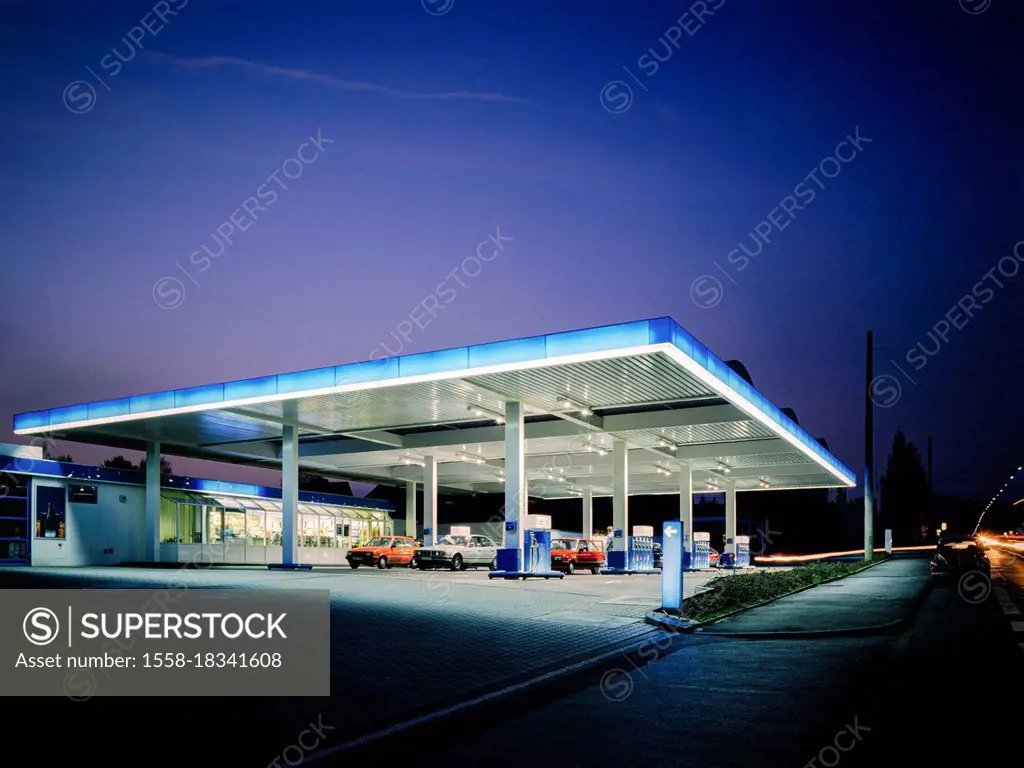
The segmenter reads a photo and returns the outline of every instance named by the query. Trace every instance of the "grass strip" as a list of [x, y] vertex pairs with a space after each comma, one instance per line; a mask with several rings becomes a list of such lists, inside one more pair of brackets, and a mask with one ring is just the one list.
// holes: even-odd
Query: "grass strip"
[[783, 571], [772, 570], [718, 577], [708, 582], [706, 590], [685, 600], [678, 615], [692, 622], [704, 622], [741, 609], [757, 605], [803, 588], [854, 573], [882, 559], [887, 559], [888, 555], [876, 555], [872, 561], [844, 562], [814, 562]]

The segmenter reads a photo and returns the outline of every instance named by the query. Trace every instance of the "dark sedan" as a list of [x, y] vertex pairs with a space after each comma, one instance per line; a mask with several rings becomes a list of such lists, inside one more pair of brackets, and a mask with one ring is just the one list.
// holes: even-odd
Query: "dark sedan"
[[979, 571], [986, 575], [990, 575], [990, 564], [984, 544], [974, 536], [966, 534], [948, 534], [938, 540], [936, 552], [929, 565], [931, 574], [937, 577], [958, 576], [971, 571]]

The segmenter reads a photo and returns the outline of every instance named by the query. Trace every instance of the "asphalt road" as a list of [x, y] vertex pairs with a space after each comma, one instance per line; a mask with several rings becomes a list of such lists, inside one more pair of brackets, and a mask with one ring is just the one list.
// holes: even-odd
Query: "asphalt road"
[[[804, 766], [821, 752], [830, 764], [828, 747], [843, 731], [857, 734], [854, 750], [842, 754], [843, 765], [927, 765], [930, 749], [956, 735], [988, 757], [999, 753], [991, 737], [1013, 738], [1017, 711], [998, 702], [1015, 702], [1020, 653], [1011, 620], [997, 596], [1003, 587], [1009, 600], [1018, 600], [1024, 570], [1015, 558], [994, 556], [996, 584], [987, 600], [974, 601], [976, 589], [933, 589], [910, 626], [861, 637], [768, 640], [706, 635], [668, 636], [639, 620], [657, 600], [657, 577], [605, 577], [583, 574], [557, 582], [488, 581], [483, 573], [352, 572], [293, 574], [241, 569], [200, 572], [198, 585], [250, 589], [272, 585], [332, 590], [332, 696], [328, 699], [221, 698], [46, 700], [27, 702], [3, 714], [5, 731], [21, 734], [6, 754], [13, 759], [25, 745], [50, 764], [134, 765], [167, 759], [192, 765], [266, 766], [282, 756], [311, 721], [328, 725], [323, 746], [336, 747], [352, 738], [604, 653], [609, 660], [576, 676], [509, 697], [493, 699], [378, 742], [371, 750], [339, 752], [311, 765], [390, 761], [399, 757], [424, 766], [482, 762], [491, 767], [524, 764], [589, 765], [595, 761], [652, 766]], [[172, 574], [144, 569], [0, 569], [0, 586], [161, 588]], [[880, 567], [858, 587], [832, 590], [848, 618], [850, 598], [891, 602]], [[892, 583], [904, 585], [927, 560], [891, 569]], [[61, 738], [46, 738], [38, 723], [44, 714]], [[814, 612], [828, 611], [828, 600], [815, 603]]]
[[1020, 650], [1024, 653], [1024, 552], [1018, 549], [1003, 549], [995, 548], [988, 551], [993, 565], [993, 595], [1003, 616], [1008, 623]]
[[1024, 684], [1024, 654], [1021, 649], [1020, 611], [1024, 610], [1024, 560], [1004, 552], [989, 550], [992, 567], [991, 585], [975, 574], [936, 586], [911, 629], [900, 638], [899, 662], [877, 682], [862, 705], [868, 717], [884, 725], [878, 734], [883, 738], [868, 740], [842, 766], [876, 766], [886, 764], [951, 766], [1019, 764], [1021, 752], [1021, 691]]

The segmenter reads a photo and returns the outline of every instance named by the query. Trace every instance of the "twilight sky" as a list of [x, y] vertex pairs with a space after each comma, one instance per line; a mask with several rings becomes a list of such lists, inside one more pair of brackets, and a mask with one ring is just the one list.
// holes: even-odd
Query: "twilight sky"
[[[934, 434], [937, 488], [988, 498], [1023, 459], [1020, 337], [1024, 305], [1024, 226], [1022, 70], [1013, 0], [825, 3], [812, 1], [594, 2], [543, 0], [384, 0], [341, 2], [179, 0], [89, 3], [0, 2], [0, 61], [4, 68], [0, 227], [5, 293], [0, 309], [0, 440], [10, 441], [13, 412], [366, 359], [379, 344], [406, 353], [669, 314], [725, 359], [743, 360], [758, 387], [778, 405], [795, 407], [802, 424], [857, 472], [862, 464], [864, 333], [875, 330], [880, 467], [897, 426], [921, 445]], [[392, 331], [431, 295], [443, 305], [434, 320], [398, 345]], [[274, 482], [273, 472], [208, 467], [178, 459], [178, 472]], [[500, 231], [504, 247], [474, 275], [477, 244]], [[97, 461], [104, 451], [65, 443], [78, 460]]]

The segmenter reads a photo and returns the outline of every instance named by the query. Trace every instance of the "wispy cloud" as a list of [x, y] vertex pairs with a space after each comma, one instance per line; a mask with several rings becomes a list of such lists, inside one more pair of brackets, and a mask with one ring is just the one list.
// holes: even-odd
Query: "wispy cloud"
[[291, 68], [265, 64], [233, 57], [214, 56], [195, 58], [186, 58], [163, 54], [154, 55], [175, 65], [193, 69], [214, 69], [227, 67], [250, 70], [263, 75], [294, 80], [315, 82], [336, 89], [359, 92], [374, 92], [409, 99], [458, 100], [469, 100], [512, 103], [533, 103], [527, 99], [498, 93], [470, 91], [426, 92], [411, 91], [368, 82], [347, 80], [299, 68]]

